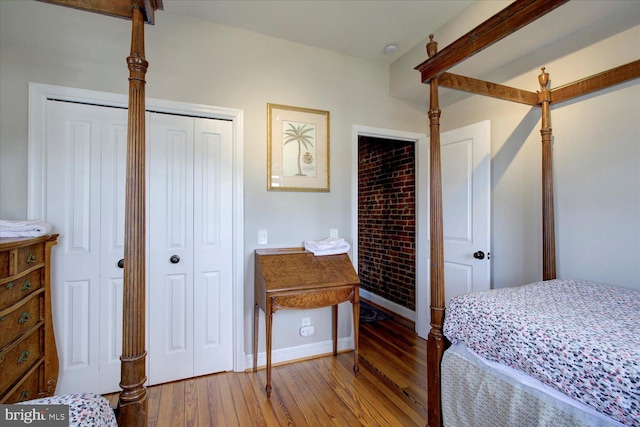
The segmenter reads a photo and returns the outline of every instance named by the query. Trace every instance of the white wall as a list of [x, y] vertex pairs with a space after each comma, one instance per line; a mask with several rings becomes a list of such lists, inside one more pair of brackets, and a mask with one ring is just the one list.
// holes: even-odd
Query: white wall
[[[388, 67], [326, 51], [159, 11], [156, 26], [146, 26], [146, 57], [150, 63], [146, 91], [147, 97], [244, 109], [245, 271], [245, 351], [252, 354], [253, 272], [253, 252], [257, 247], [258, 229], [268, 229], [270, 247], [300, 246], [303, 241], [327, 237], [330, 228], [338, 228], [341, 236], [351, 238], [351, 140], [353, 124], [425, 133], [425, 111], [408, 102], [388, 96]], [[28, 83], [33, 82], [124, 94], [128, 91], [128, 72], [125, 59], [129, 54], [131, 22], [31, 1], [2, 1], [0, 5], [0, 157], [0, 219], [21, 219], [27, 216], [27, 103]], [[266, 103], [277, 103], [331, 111], [331, 191], [327, 193], [301, 193], [267, 192], [266, 187]], [[274, 318], [274, 350], [330, 340], [330, 309], [307, 311], [280, 311]], [[310, 316], [317, 333], [308, 339], [300, 337], [297, 330], [302, 316]], [[339, 336], [350, 336], [350, 317], [344, 304], [340, 313]]]

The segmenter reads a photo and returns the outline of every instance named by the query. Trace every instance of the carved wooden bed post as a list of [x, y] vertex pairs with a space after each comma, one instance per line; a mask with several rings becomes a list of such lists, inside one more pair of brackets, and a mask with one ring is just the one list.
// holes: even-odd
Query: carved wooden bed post
[[126, 176], [125, 225], [123, 315], [123, 344], [121, 360], [121, 389], [118, 404], [118, 424], [126, 426], [146, 426], [148, 417], [145, 363], [146, 356], [145, 343], [145, 243], [145, 76], [148, 66], [144, 56], [144, 7], [143, 0], [132, 0], [132, 31], [131, 52], [127, 60], [130, 72], [129, 83], [128, 128]]
[[[446, 344], [443, 332], [443, 326], [445, 310], [444, 285], [443, 219], [440, 150], [440, 113], [438, 94], [438, 77], [433, 77], [430, 81], [430, 106], [429, 110], [430, 128], [430, 251], [431, 264], [430, 269], [430, 319], [431, 329], [428, 336], [427, 349], [428, 426], [442, 426], [440, 391], [440, 363]], [[427, 46], [428, 57], [435, 55], [437, 51], [437, 43], [433, 41], [433, 34], [431, 34]]]
[[549, 74], [545, 72], [544, 66], [542, 72], [538, 77], [541, 89], [538, 93], [538, 102], [541, 106], [542, 112], [541, 134], [542, 144], [542, 178], [543, 232], [543, 280], [550, 280], [556, 278], [555, 235], [554, 220], [553, 174], [552, 165], [552, 129], [550, 126], [550, 114], [551, 92], [547, 86], [549, 81]]

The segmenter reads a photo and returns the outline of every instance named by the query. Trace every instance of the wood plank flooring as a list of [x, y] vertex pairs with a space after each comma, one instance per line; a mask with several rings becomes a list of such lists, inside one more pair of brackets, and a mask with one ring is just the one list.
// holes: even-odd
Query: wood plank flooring
[[[193, 426], [388, 426], [425, 426], [427, 417], [426, 402], [426, 343], [394, 318], [360, 325], [360, 372], [356, 378], [353, 374], [353, 352], [340, 353], [337, 357], [327, 356], [272, 367], [272, 395], [267, 399], [264, 388], [266, 376], [265, 370], [238, 373], [230, 372], [205, 376], [149, 387], [149, 426], [168, 427]], [[112, 394], [105, 396], [116, 406], [118, 395]]]

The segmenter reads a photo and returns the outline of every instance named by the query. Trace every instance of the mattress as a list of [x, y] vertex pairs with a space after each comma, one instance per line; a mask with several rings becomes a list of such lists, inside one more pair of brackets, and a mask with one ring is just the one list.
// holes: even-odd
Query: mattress
[[462, 343], [483, 358], [515, 369], [625, 425], [640, 426], [640, 292], [591, 282], [571, 280], [553, 280], [521, 286], [467, 294], [452, 299], [445, 318], [444, 334], [453, 344]]

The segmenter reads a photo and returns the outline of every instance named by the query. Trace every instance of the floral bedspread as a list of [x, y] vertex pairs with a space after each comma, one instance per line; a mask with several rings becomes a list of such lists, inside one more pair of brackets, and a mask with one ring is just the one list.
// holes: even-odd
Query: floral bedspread
[[640, 426], [640, 291], [615, 287], [591, 282], [571, 280], [552, 280], [521, 286], [473, 293], [453, 298], [446, 312], [444, 334], [453, 343], [462, 342], [481, 356], [521, 371], [626, 425]]
[[21, 402], [20, 404], [31, 405], [69, 405], [69, 427], [117, 427], [116, 418], [108, 400], [100, 395], [89, 393], [77, 393], [75, 394], [59, 395], [38, 399]]

